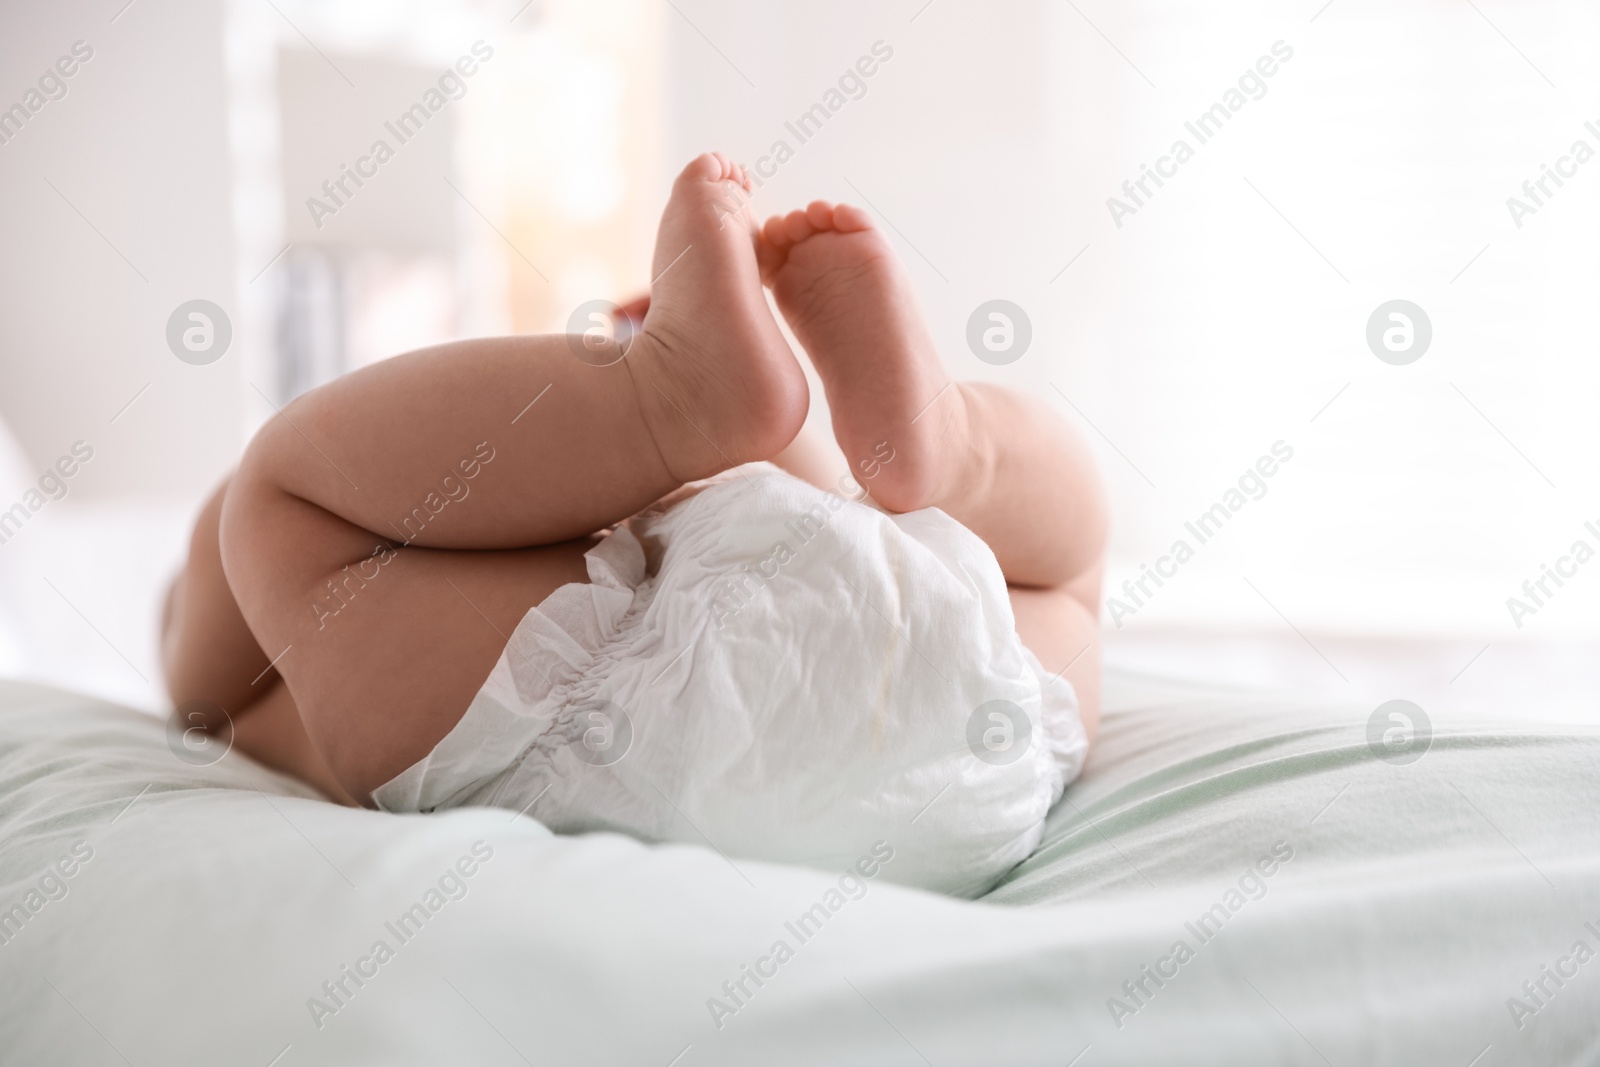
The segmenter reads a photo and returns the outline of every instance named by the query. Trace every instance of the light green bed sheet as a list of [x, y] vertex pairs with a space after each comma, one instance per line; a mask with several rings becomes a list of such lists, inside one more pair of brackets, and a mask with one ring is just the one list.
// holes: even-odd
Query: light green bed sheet
[[[1369, 708], [1110, 675], [1103, 732], [1086, 773], [1052, 814], [1043, 845], [980, 904], [872, 883], [802, 942], [790, 927], [838, 885], [829, 873], [729, 860], [709, 848], [650, 847], [609, 835], [557, 838], [531, 820], [487, 808], [411, 817], [336, 808], [237, 756], [197, 769], [171, 755], [158, 722], [78, 695], [0, 682], [0, 909], [24, 906], [62, 857], [89, 850], [57, 898], [0, 930], [0, 1063], [485, 1064], [1095, 1064], [1547, 1064], [1600, 1062], [1600, 958], [1600, 917], [1600, 730], [1435, 722], [1431, 748], [1405, 767], [1378, 759], [1366, 741]], [[403, 944], [389, 929], [474, 848], [494, 854]], [[344, 975], [383, 939], [394, 951], [359, 987]]]

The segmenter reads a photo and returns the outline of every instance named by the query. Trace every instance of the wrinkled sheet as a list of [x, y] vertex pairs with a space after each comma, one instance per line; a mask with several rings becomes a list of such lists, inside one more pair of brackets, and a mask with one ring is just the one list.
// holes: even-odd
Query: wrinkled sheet
[[1461, 1064], [1593, 1063], [1600, 1055], [1600, 963], [1574, 948], [1600, 949], [1600, 730], [1434, 722], [1430, 749], [1409, 766], [1382, 761], [1367, 742], [1369, 706], [1332, 705], [1109, 675], [1102, 735], [1084, 774], [1052, 812], [1042, 845], [982, 902], [960, 901], [859, 876], [739, 860], [693, 845], [646, 846], [617, 835], [554, 836], [530, 817], [484, 808], [406, 816], [337, 808], [234, 754], [207, 768], [174, 757], [159, 722], [87, 697], [0, 683], [0, 910], [34, 897], [44, 903], [0, 944], [0, 1062], [31, 1064], [792, 1064]]

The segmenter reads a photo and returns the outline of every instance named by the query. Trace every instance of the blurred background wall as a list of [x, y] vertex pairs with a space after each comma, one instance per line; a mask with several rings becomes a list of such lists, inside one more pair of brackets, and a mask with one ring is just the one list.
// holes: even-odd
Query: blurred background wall
[[[1105, 642], [1113, 664], [1528, 715], [1600, 715], [1600, 563], [1580, 568], [1520, 620], [1506, 604], [1583, 539], [1600, 549], [1600, 372], [1600, 161], [1573, 162], [1576, 141], [1600, 150], [1600, 9], [1579, 0], [1230, 2], [1191, 0], [735, 4], [727, 0], [459, 3], [272, 0], [115, 0], [0, 13], [0, 107], [10, 107], [81, 40], [94, 54], [0, 145], [1, 417], [16, 440], [1, 509], [80, 439], [95, 457], [0, 547], [0, 667], [158, 705], [153, 618], [193, 510], [277, 404], [343, 370], [452, 336], [562, 329], [575, 306], [594, 297], [622, 298], [646, 286], [655, 218], [677, 166], [709, 146], [767, 166], [756, 207], [774, 213], [820, 196], [871, 209], [907, 262], [951, 371], [1032, 389], [1077, 424], [1097, 447], [1116, 511]], [[173, 309], [194, 298], [215, 302], [233, 326], [229, 351], [203, 366], [179, 361], [164, 336]], [[968, 317], [997, 297], [1024, 309], [1033, 341], [1015, 362], [991, 366], [967, 347]], [[1385, 363], [1368, 344], [1368, 320], [1393, 299], [1422, 308], [1433, 338], [1415, 363]], [[386, 130], [480, 42], [493, 53], [440, 92], [441, 107], [405, 142]], [[395, 152], [335, 205], [324, 191], [382, 138]], [[1245, 502], [1204, 545], [1187, 527], [1233, 491]], [[1293, 451], [1270, 478], [1240, 481], [1275, 445]], [[792, 127], [819, 102], [828, 114], [802, 138]], [[1182, 539], [1196, 550], [1181, 566], [1161, 562]], [[1171, 577], [1125, 593], [1151, 567]], [[840, 82], [867, 55], [873, 75]]]

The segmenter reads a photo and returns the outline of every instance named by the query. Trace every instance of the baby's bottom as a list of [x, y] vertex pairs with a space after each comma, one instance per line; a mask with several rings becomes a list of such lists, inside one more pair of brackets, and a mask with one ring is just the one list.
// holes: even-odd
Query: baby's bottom
[[[1092, 732], [1098, 699], [1097, 602], [1104, 513], [1088, 453], [1049, 405], [1001, 388], [948, 382], [890, 249], [861, 216], [818, 209], [779, 236], [762, 237], [739, 177], [726, 161], [708, 154], [678, 177], [658, 234], [650, 309], [626, 353], [593, 352], [579, 336], [516, 337], [465, 341], [399, 356], [340, 378], [293, 401], [257, 433], [232, 481], [197, 527], [191, 562], [174, 599], [166, 656], [174, 701], [206, 700], [242, 716], [239, 742], [317, 782], [368, 804], [371, 792], [429, 753], [460, 719], [526, 613], [562, 585], [586, 580], [583, 554], [601, 531], [689, 483], [747, 463], [772, 459], [793, 441], [809, 410], [806, 377], [773, 319], [761, 284], [765, 275], [830, 391], [836, 437], [874, 497], [896, 512], [938, 506], [989, 545], [1014, 593], [1018, 630], [1047, 670], [1066, 673]], [[281, 677], [289, 699], [256, 696]], [[844, 471], [821, 471], [830, 486]]]
[[[225, 708], [231, 717], [234, 747], [267, 766], [305, 782], [341, 804], [357, 804], [313, 744], [288, 685], [249, 630], [223, 573], [217, 536], [222, 503], [229, 484], [225, 481], [205, 504], [194, 526], [187, 564], [171, 590], [163, 626], [164, 663], [175, 706], [197, 699]], [[583, 538], [522, 554], [508, 553], [492, 561], [439, 551], [429, 560], [434, 573], [460, 604], [470, 595], [489, 620], [474, 613], [464, 630], [478, 640], [479, 654], [495, 662], [520, 619], [560, 585], [588, 580], [583, 557], [595, 538]], [[1085, 659], [1087, 640], [1070, 624], [1076, 605], [1069, 590], [1007, 587], [1022, 643], [1052, 670]], [[835, 489], [849, 470], [829, 440], [806, 431], [772, 462], [822, 489]], [[368, 622], [353, 610], [363, 594], [379, 594], [387, 563], [377, 565], [379, 577], [362, 589], [347, 578], [335, 599], [324, 604], [332, 613], [325, 625], [347, 624], [360, 635]], [[470, 692], [441, 723], [447, 734], [470, 700]], [[409, 750], [419, 757], [432, 749], [419, 742]], [[1094, 720], [1085, 712], [1085, 724], [1093, 736]], [[488, 670], [471, 682], [474, 693]]]
[[737, 469], [621, 526], [589, 553], [590, 585], [567, 584], [525, 617], [461, 720], [426, 757], [372, 793], [383, 811], [412, 812], [487, 805], [531, 814], [556, 833], [617, 831], [647, 842], [712, 843], [730, 856], [828, 868], [849, 864], [881, 840], [897, 854], [889, 880], [962, 896], [982, 893], [1037, 845], [1049, 807], [1081, 767], [1087, 744], [1071, 688], [1044, 669], [1019, 641], [996, 558], [973, 533], [934, 508], [897, 516], [818, 488], [764, 463]]
[[[231, 478], [216, 490], [195, 522], [187, 564], [171, 589], [163, 630], [163, 660], [174, 707], [198, 700], [225, 709], [233, 726], [233, 745], [256, 760], [308, 783], [341, 804], [366, 803], [366, 791], [423, 756], [455, 723], [524, 615], [564, 583], [586, 581], [584, 553], [598, 539], [592, 536], [519, 550], [455, 551], [392, 546], [393, 539], [371, 538], [378, 554], [365, 553], [344, 565], [292, 582], [302, 592], [303, 632], [267, 653], [249, 628], [222, 567], [219, 545], [220, 516]], [[387, 713], [356, 692], [348, 703], [319, 702], [321, 744], [314, 742], [291, 684], [297, 654], [333, 675], [335, 687], [359, 687], [384, 674], [410, 677], [422, 699], [391, 703]], [[357, 745], [364, 753], [353, 762], [374, 769], [344, 782], [323, 753], [329, 744], [340, 750]], [[477, 501], [466, 497], [450, 507], [469, 506]]]

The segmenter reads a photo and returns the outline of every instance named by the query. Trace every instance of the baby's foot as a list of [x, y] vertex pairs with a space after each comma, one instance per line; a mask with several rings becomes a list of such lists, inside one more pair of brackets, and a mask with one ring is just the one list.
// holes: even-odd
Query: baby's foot
[[718, 153], [707, 153], [693, 160], [677, 178], [659, 226], [652, 270], [655, 279], [640, 334], [631, 341], [626, 361], [635, 381], [644, 418], [670, 472], [681, 482], [706, 477], [737, 464], [771, 458], [791, 441], [803, 423], [809, 400], [805, 377], [771, 313], [762, 290], [756, 256], [758, 228], [749, 205], [750, 182], [741, 170]]
[[804, 210], [769, 219], [762, 230], [761, 270], [793, 332], [812, 359], [824, 383], [836, 440], [870, 494], [890, 511], [907, 511], [940, 503], [951, 467], [943, 458], [962, 432], [963, 397], [944, 371], [903, 267], [866, 212], [850, 205], [833, 206], [819, 200]]

